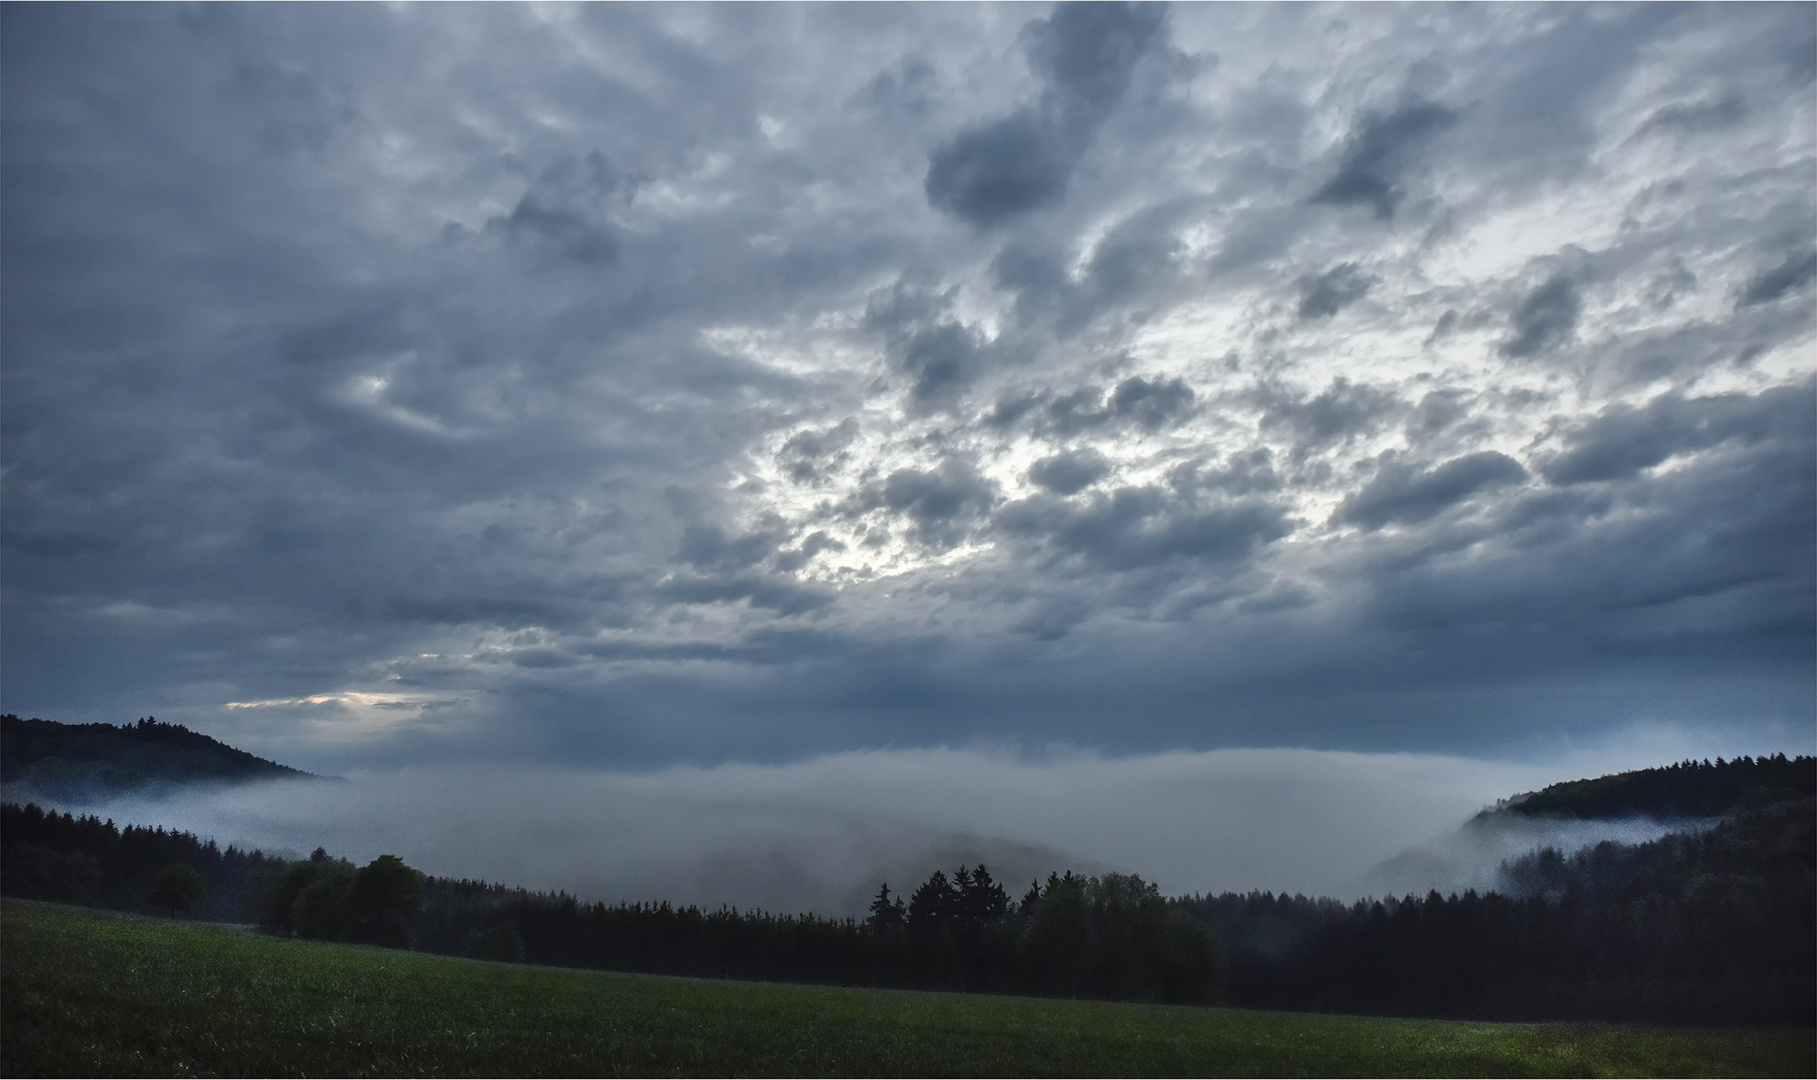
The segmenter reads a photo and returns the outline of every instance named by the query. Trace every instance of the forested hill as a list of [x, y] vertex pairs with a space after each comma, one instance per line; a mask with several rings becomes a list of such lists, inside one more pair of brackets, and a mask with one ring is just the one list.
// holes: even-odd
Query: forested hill
[[1726, 816], [1746, 807], [1756, 807], [1817, 795], [1817, 758], [1803, 755], [1789, 759], [1782, 753], [1770, 757], [1685, 761], [1672, 765], [1555, 784], [1533, 793], [1518, 795], [1477, 816], [1479, 820], [1502, 814], [1567, 819], [1608, 819], [1642, 816], [1663, 820], [1705, 819]]
[[0, 782], [11, 788], [24, 788], [55, 797], [118, 793], [144, 787], [202, 782], [229, 783], [269, 779], [310, 779], [314, 775], [263, 759], [176, 724], [161, 723], [150, 717], [119, 727], [107, 723], [67, 724], [39, 719], [24, 719], [11, 714], [0, 716]]

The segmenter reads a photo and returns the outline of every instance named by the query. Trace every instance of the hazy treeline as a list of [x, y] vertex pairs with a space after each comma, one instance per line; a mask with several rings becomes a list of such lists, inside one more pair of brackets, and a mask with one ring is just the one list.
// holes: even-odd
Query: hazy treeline
[[570, 895], [423, 876], [389, 855], [360, 868], [319, 849], [307, 860], [290, 861], [204, 842], [192, 835], [7, 804], [0, 806], [0, 887], [9, 895], [157, 914], [166, 913], [154, 887], [160, 873], [173, 865], [191, 866], [203, 877], [203, 897], [190, 914], [206, 920], [256, 922], [267, 931], [296, 937], [370, 943], [479, 958], [621, 971], [830, 984], [1018, 993], [1215, 1004], [1226, 989], [1222, 954], [1206, 927], [1167, 902], [1153, 885], [1131, 875], [1055, 876], [1013, 905], [983, 866], [932, 875], [906, 904], [883, 891], [866, 921], [652, 904], [583, 904]]
[[543, 894], [468, 881], [429, 880], [418, 938], [419, 948], [484, 958], [652, 973], [866, 986], [994, 992], [1207, 1004], [1222, 1001], [1226, 985], [1222, 952], [1205, 926], [1163, 899], [1155, 886], [1132, 875], [1054, 876], [1013, 904], [983, 865], [946, 874], [937, 870], [905, 903], [883, 887], [865, 920], [647, 904], [583, 904], [564, 894]]
[[1805, 797], [1751, 809], [1705, 833], [1677, 833], [1640, 846], [1607, 842], [1570, 855], [1547, 849], [1503, 865], [1504, 891], [1344, 904], [1329, 900], [1259, 894], [1183, 898], [1176, 902], [1212, 925], [1230, 952], [1232, 1004], [1246, 1007], [1508, 1020], [1567, 1019], [1638, 1020], [1679, 1023], [1812, 1023], [1817, 1014], [1817, 802]]
[[1802, 755], [1789, 759], [1782, 753], [1769, 757], [1684, 761], [1673, 765], [1551, 785], [1538, 792], [1512, 797], [1479, 817], [1501, 811], [1525, 816], [1588, 819], [1615, 819], [1640, 816], [1656, 819], [1694, 819], [1718, 817], [1747, 805], [1767, 805], [1789, 798], [1817, 796], [1817, 759]]
[[7, 803], [0, 805], [0, 888], [8, 895], [144, 913], [168, 913], [150, 894], [159, 874], [172, 865], [186, 865], [201, 873], [203, 895], [190, 912], [193, 917], [211, 921], [240, 921], [246, 918], [244, 902], [255, 882], [290, 864], [255, 851], [218, 847], [191, 834], [155, 827], [117, 826], [111, 821]]

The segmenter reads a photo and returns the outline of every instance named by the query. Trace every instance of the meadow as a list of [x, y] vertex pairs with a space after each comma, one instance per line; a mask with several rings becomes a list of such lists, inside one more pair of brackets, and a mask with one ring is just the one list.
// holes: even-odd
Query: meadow
[[1680, 1029], [1601, 1025], [1467, 1023], [682, 979], [500, 964], [369, 947], [279, 939], [232, 927], [184, 923], [10, 899], [0, 903], [0, 1072], [10, 1076], [291, 1076], [946, 1075], [1113, 1076], [1810, 1076], [1817, 1070], [1811, 1030]]

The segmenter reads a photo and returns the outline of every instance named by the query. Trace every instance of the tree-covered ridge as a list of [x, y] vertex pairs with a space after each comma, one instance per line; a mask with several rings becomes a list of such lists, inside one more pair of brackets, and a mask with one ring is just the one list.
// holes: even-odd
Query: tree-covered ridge
[[1503, 1020], [1566, 1019], [1679, 1023], [1813, 1023], [1817, 1002], [1817, 800], [1808, 797], [1743, 809], [1711, 830], [1678, 832], [1639, 846], [1607, 842], [1569, 854], [1546, 848], [1503, 864], [1499, 891], [1340, 903], [1330, 899], [1257, 893], [1183, 898], [1176, 902], [1206, 920], [1230, 951], [1232, 1005], [1253, 1008]]
[[180, 725], [143, 718], [135, 724], [117, 726], [105, 723], [71, 724], [7, 714], [0, 717], [0, 783], [28, 788], [46, 795], [66, 797], [115, 793], [148, 786], [204, 782], [227, 783], [269, 779], [307, 779], [314, 775], [255, 756]]
[[1676, 764], [1551, 785], [1537, 792], [1517, 795], [1478, 815], [1479, 819], [1501, 813], [1525, 816], [1582, 819], [1608, 819], [1641, 816], [1664, 820], [1690, 820], [1722, 817], [1746, 806], [1762, 806], [1789, 799], [1817, 796], [1817, 758], [1803, 755], [1788, 759], [1782, 752], [1771, 757], [1684, 761]]

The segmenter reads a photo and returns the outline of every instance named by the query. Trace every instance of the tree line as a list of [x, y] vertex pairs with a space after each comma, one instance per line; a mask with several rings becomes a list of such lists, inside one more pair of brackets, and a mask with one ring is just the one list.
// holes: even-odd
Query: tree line
[[1257, 893], [1183, 898], [1176, 902], [1211, 925], [1230, 953], [1231, 1005], [1259, 1008], [1498, 1020], [1566, 1019], [1711, 1024], [1811, 1024], [1817, 1012], [1817, 801], [1802, 797], [1748, 810], [1708, 831], [1675, 833], [1640, 846], [1607, 842], [1569, 854], [1548, 848], [1502, 864], [1498, 891], [1341, 903], [1327, 899]]
[[1689, 759], [1670, 765], [1551, 785], [1539, 791], [1507, 799], [1478, 817], [1501, 812], [1530, 817], [1557, 817], [1583, 819], [1615, 819], [1638, 816], [1660, 819], [1707, 819], [1729, 814], [1749, 806], [1764, 806], [1788, 799], [1817, 796], [1817, 759], [1804, 755], [1789, 758], [1783, 753], [1768, 756], [1696, 761]]
[[202, 841], [193, 835], [11, 805], [0, 806], [0, 887], [9, 895], [258, 924], [268, 932], [306, 938], [364, 942], [493, 960], [705, 977], [1231, 1005], [1260, 1008], [1505, 1020], [1640, 1020], [1675, 1023], [1812, 1023], [1817, 1009], [1817, 799], [1783, 785], [1744, 796], [1741, 809], [1712, 829], [1675, 833], [1641, 846], [1607, 843], [1573, 853], [1545, 850], [1505, 863], [1495, 891], [1345, 902], [1260, 893], [1172, 898], [1135, 875], [1051, 875], [1015, 901], [984, 865], [935, 872], [904, 896], [882, 884], [863, 920], [643, 903], [610, 905], [490, 883], [423, 876], [390, 855], [359, 867], [321, 851], [295, 862]]
[[190, 833], [132, 826], [12, 804], [0, 804], [0, 888], [8, 895], [140, 912], [255, 923], [266, 932], [302, 938], [369, 943], [484, 959], [635, 972], [840, 985], [999, 992], [1206, 1004], [1221, 1001], [1225, 985], [1222, 954], [1207, 927], [1167, 902], [1154, 885], [1132, 875], [1055, 875], [1013, 905], [984, 865], [932, 874], [905, 905], [883, 886], [870, 918], [859, 920], [653, 903], [585, 904], [570, 895], [422, 875], [392, 855], [381, 856], [362, 868], [319, 849], [306, 859], [291, 861], [203, 841]]

